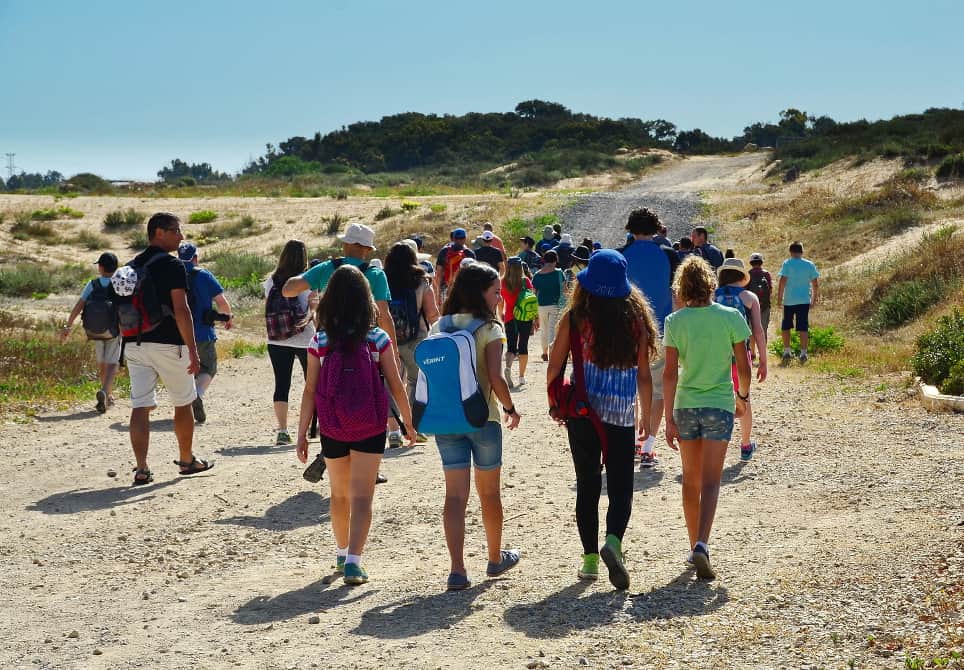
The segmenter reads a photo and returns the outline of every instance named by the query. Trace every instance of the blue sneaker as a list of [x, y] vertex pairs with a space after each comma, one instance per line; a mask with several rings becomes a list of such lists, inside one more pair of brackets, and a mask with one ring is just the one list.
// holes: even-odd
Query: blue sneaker
[[748, 444], [740, 446], [741, 453], [740, 457], [742, 461], [750, 461], [757, 447], [756, 442], [751, 442]]
[[466, 574], [452, 573], [449, 574], [447, 581], [447, 591], [456, 591], [468, 589], [472, 584], [471, 580]]
[[521, 555], [518, 550], [501, 550], [500, 555], [500, 560], [498, 563], [488, 562], [486, 573], [488, 577], [495, 577], [504, 573], [517, 565], [520, 559]]
[[344, 583], [352, 585], [366, 584], [369, 578], [367, 573], [359, 564], [353, 563], [346, 563], [344, 566]]

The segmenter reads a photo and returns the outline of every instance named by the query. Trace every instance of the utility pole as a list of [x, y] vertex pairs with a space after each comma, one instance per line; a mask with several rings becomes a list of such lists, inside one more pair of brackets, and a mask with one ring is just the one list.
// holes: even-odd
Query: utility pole
[[6, 153], [7, 161], [6, 167], [8, 174], [8, 180], [13, 176], [16, 168], [14, 161], [15, 153]]

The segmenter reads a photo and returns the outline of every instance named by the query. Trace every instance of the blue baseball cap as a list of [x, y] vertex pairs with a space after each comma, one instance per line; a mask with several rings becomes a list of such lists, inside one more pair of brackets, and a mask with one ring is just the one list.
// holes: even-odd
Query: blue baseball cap
[[467, 236], [467, 231], [463, 228], [456, 228], [451, 232], [451, 236], [454, 240], [460, 238], [465, 239]]
[[197, 254], [197, 248], [192, 242], [182, 242], [178, 248], [178, 256], [181, 261], [191, 261]]
[[602, 246], [600, 242], [594, 242], [593, 244], [593, 248], [594, 250], [598, 250], [602, 248]]
[[631, 291], [631, 286], [627, 276], [627, 265], [625, 257], [613, 249], [604, 249], [593, 253], [586, 268], [577, 274], [577, 279], [582, 288], [591, 294], [599, 297], [616, 298], [623, 298], [629, 295]]

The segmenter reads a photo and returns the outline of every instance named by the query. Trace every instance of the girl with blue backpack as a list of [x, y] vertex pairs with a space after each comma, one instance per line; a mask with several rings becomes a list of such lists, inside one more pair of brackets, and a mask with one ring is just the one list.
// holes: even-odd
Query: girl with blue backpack
[[[411, 406], [397, 366], [391, 342], [386, 332], [376, 326], [378, 311], [367, 278], [355, 267], [345, 263], [333, 273], [316, 311], [317, 331], [308, 347], [307, 377], [302, 400], [297, 442], [297, 457], [304, 464], [308, 457], [308, 432], [313, 413], [317, 410], [319, 435], [331, 488], [330, 516], [336, 543], [336, 571], [343, 574], [346, 584], [361, 584], [368, 581], [368, 575], [360, 561], [372, 520], [372, 502], [378, 469], [385, 449], [388, 406], [386, 383], [406, 426], [412, 426]], [[414, 444], [414, 431], [409, 430], [409, 445]]]
[[[579, 579], [597, 580], [600, 556], [608, 568], [610, 582], [618, 589], [629, 589], [630, 578], [623, 561], [622, 540], [631, 516], [633, 492], [636, 431], [647, 437], [652, 403], [652, 382], [648, 360], [655, 355], [658, 333], [651, 307], [638, 289], [628, 281], [626, 258], [614, 250], [601, 250], [591, 256], [586, 268], [577, 274], [568, 309], [560, 320], [547, 371], [550, 416], [566, 426], [576, 475], [576, 519], [583, 551]], [[606, 518], [606, 535], [603, 547], [599, 549], [599, 506], [603, 466], [606, 470], [609, 507]], [[571, 351], [573, 368], [571, 385], [564, 381], [565, 365]], [[641, 406], [642, 420], [637, 424], [637, 401]]]
[[[445, 476], [445, 496], [443, 523], [451, 564], [447, 585], [448, 590], [462, 590], [472, 585], [464, 561], [465, 515], [470, 489], [470, 467], [474, 465], [476, 489], [479, 495], [488, 551], [487, 577], [495, 577], [514, 567], [520, 559], [520, 551], [502, 549], [503, 508], [501, 499], [502, 417], [511, 431], [517, 427], [521, 418], [513, 403], [507, 383], [502, 374], [502, 353], [506, 335], [496, 313], [500, 298], [501, 283], [497, 271], [487, 264], [471, 263], [460, 270], [443, 306], [443, 318], [430, 329], [435, 338], [430, 336], [415, 354], [422, 372], [419, 384], [425, 386], [427, 378], [433, 377], [432, 363], [439, 363], [440, 378], [447, 371], [463, 369], [475, 373], [476, 391], [466, 404], [472, 404], [473, 422], [459, 433], [434, 432]], [[465, 415], [457, 392], [432, 395], [433, 381], [429, 384], [424, 408], [417, 397], [416, 403], [423, 425], [429, 425], [428, 418]], [[439, 333], [452, 333], [461, 337], [471, 337], [475, 345], [462, 350], [475, 352], [475, 361], [445, 361], [443, 367], [439, 348], [434, 355], [425, 356], [422, 347], [431, 354], [430, 345], [439, 339]], [[474, 402], [480, 396], [483, 403], [481, 421], [474, 421]], [[442, 406], [445, 411], [438, 412], [433, 403]]]

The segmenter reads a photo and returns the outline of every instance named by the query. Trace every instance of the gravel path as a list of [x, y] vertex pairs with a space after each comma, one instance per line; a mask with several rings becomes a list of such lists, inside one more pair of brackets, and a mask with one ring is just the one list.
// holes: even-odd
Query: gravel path
[[704, 191], [737, 188], [745, 180], [752, 179], [762, 168], [766, 156], [760, 152], [729, 157], [693, 157], [671, 163], [656, 170], [631, 186], [618, 191], [592, 194], [582, 197], [559, 214], [565, 230], [571, 232], [575, 243], [587, 236], [602, 242], [605, 247], [620, 247], [625, 241], [625, 225], [629, 211], [644, 206], [656, 211], [669, 230], [669, 239], [675, 239], [688, 234], [700, 215], [700, 193]]

